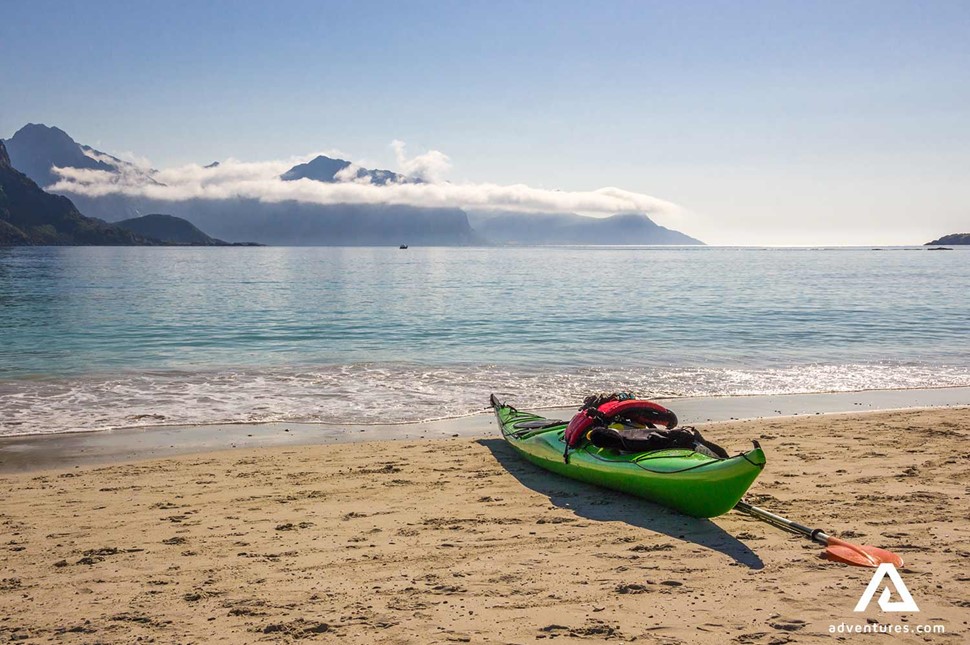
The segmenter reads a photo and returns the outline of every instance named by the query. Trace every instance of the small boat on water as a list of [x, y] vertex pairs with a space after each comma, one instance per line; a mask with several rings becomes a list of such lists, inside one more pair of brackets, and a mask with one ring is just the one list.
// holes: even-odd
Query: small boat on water
[[[631, 441], [619, 447], [632, 450], [598, 446], [587, 438], [586, 430], [599, 428], [601, 422], [606, 433], [619, 416], [632, 417], [638, 426], [651, 428], [662, 425], [671, 431], [677, 422], [676, 415], [655, 403], [644, 401], [614, 401], [589, 412], [592, 416], [587, 424], [586, 411], [581, 411], [572, 422], [544, 418], [538, 415], [521, 411], [501, 402], [492, 394], [491, 403], [504, 438], [515, 451], [534, 464], [560, 475], [634, 495], [696, 517], [712, 517], [726, 513], [735, 507], [763, 469], [766, 461], [764, 453], [756, 441], [752, 450], [730, 457], [718, 447], [713, 452], [705, 447], [712, 445], [695, 432], [698, 442], [687, 447], [644, 449], [650, 443], [636, 444]], [[574, 428], [578, 430], [576, 443], [569, 439]], [[622, 425], [627, 426], [630, 418], [623, 418]]]
[[408, 249], [408, 245], [405, 244], [401, 244], [399, 247], [399, 249], [403, 250]]

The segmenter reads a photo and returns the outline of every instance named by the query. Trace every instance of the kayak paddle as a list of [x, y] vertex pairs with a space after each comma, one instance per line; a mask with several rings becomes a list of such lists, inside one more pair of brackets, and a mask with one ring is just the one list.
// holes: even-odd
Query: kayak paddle
[[742, 501], [736, 504], [735, 509], [773, 525], [804, 536], [827, 547], [822, 556], [827, 559], [852, 565], [876, 568], [883, 563], [890, 563], [896, 566], [900, 566], [904, 563], [900, 556], [884, 549], [868, 545], [858, 545], [827, 535], [820, 529], [812, 529]]

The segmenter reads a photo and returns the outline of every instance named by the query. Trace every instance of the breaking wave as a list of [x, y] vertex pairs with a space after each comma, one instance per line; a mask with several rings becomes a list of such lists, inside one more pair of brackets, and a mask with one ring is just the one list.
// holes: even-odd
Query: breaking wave
[[623, 390], [654, 398], [803, 393], [970, 386], [970, 367], [891, 363], [834, 365], [820, 364], [758, 369], [671, 367], [606, 369], [598, 368], [516, 370], [496, 365], [430, 366], [411, 364], [358, 363], [301, 369], [198, 371], [162, 371], [63, 378], [0, 380], [0, 435], [88, 431], [137, 426], [270, 422], [303, 422], [339, 425], [406, 424], [482, 413], [492, 391], [513, 400], [518, 406], [535, 408], [577, 405], [589, 392]]

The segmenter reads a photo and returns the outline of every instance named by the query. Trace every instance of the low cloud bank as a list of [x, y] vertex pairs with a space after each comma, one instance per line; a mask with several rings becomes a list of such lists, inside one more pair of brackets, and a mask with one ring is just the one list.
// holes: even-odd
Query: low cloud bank
[[404, 142], [394, 141], [392, 145], [401, 174], [420, 179], [424, 183], [391, 183], [379, 185], [354, 180], [357, 170], [339, 173], [334, 184], [305, 179], [282, 181], [280, 175], [307, 158], [259, 162], [244, 162], [230, 158], [211, 168], [195, 164], [154, 171], [149, 174], [132, 164], [116, 165], [117, 172], [72, 168], [53, 168], [59, 179], [50, 189], [55, 192], [95, 197], [117, 195], [168, 201], [250, 199], [271, 203], [290, 201], [319, 204], [398, 204], [421, 207], [453, 207], [484, 210], [506, 210], [524, 212], [576, 212], [598, 217], [621, 212], [644, 212], [663, 215], [674, 215], [682, 211], [678, 205], [643, 194], [610, 187], [589, 191], [567, 191], [536, 188], [522, 184], [504, 185], [489, 183], [454, 183], [445, 181], [444, 177], [452, 165], [448, 156], [436, 150], [408, 158]]

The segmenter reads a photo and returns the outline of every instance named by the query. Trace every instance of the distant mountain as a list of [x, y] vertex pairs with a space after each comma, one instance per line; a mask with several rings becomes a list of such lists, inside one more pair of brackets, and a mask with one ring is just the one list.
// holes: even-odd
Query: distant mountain
[[643, 213], [621, 214], [603, 218], [590, 217], [569, 213], [522, 213], [498, 211], [474, 211], [469, 213], [470, 221], [475, 230], [491, 242], [505, 244], [539, 245], [574, 244], [608, 245], [703, 245], [703, 242], [679, 232], [658, 225]]
[[[278, 245], [463, 245], [481, 243], [480, 239], [469, 225], [465, 212], [456, 208], [424, 208], [395, 205], [321, 205], [295, 202], [267, 203], [251, 199], [165, 201], [131, 197], [118, 194], [94, 197], [71, 194], [71, 198], [83, 212], [109, 222], [137, 218], [146, 213], [168, 213], [188, 220], [217, 238], [239, 243], [255, 242]], [[141, 172], [136, 168], [112, 156], [77, 143], [59, 128], [30, 124], [17, 132], [8, 142], [18, 151], [12, 163], [34, 179], [49, 185], [57, 180], [50, 166], [96, 169], [109, 172]], [[351, 166], [350, 162], [321, 156], [307, 163], [296, 166], [283, 175], [286, 180], [305, 179], [328, 182], [337, 181], [335, 174]], [[353, 172], [356, 178], [369, 177], [374, 184], [417, 181], [389, 171], [360, 168]], [[144, 173], [144, 180], [156, 183], [149, 173]], [[207, 167], [219, 167], [217, 161]]]
[[40, 186], [46, 188], [54, 184], [58, 178], [51, 170], [53, 166], [100, 170], [111, 172], [116, 170], [113, 166], [92, 157], [63, 130], [41, 124], [27, 124], [5, 142], [12, 165], [26, 175]]
[[150, 214], [141, 217], [124, 220], [114, 223], [115, 226], [132, 232], [143, 237], [155, 239], [165, 243], [186, 245], [205, 246], [228, 246], [229, 243], [209, 236], [187, 220], [167, 214]]
[[87, 169], [116, 173], [123, 171], [129, 174], [140, 175], [145, 182], [158, 184], [151, 176], [154, 171], [147, 171], [121, 159], [86, 145], [79, 144], [61, 129], [40, 124], [27, 124], [5, 142], [12, 165], [45, 189], [54, 184], [60, 178], [52, 171], [52, 167]]
[[[13, 167], [20, 171], [43, 188], [47, 189], [58, 181], [59, 177], [52, 171], [53, 167], [97, 170], [116, 174], [122, 172], [139, 175], [147, 183], [156, 183], [150, 173], [118, 158], [77, 142], [61, 129], [40, 124], [28, 124], [5, 141]], [[89, 216], [111, 221], [142, 215], [135, 201], [124, 195], [113, 194], [94, 198], [82, 195], [70, 195], [79, 211]]]
[[946, 235], [936, 240], [927, 243], [924, 245], [970, 245], [970, 233], [960, 233], [954, 234]]
[[154, 242], [129, 231], [108, 225], [100, 221], [83, 216], [67, 198], [46, 193], [30, 178], [13, 168], [4, 143], [0, 140], [0, 245], [131, 245], [150, 244]]
[[233, 242], [254, 241], [263, 244], [286, 246], [396, 246], [400, 244], [444, 246], [480, 244], [482, 239], [471, 229], [464, 211], [454, 208], [421, 208], [399, 205], [370, 205], [348, 204], [323, 205], [295, 202], [267, 203], [249, 199], [205, 200], [198, 199], [181, 202], [143, 201], [144, 209], [151, 211], [167, 211], [189, 219], [198, 227], [215, 237]]
[[[291, 181], [305, 178], [327, 183], [341, 181], [367, 179], [374, 185], [385, 185], [389, 183], [420, 183], [419, 181], [387, 170], [371, 170], [357, 166], [356, 170], [346, 171], [354, 165], [349, 161], [327, 157], [321, 155], [306, 163], [295, 166], [280, 176], [285, 181]], [[338, 173], [343, 173], [340, 178], [337, 177]], [[348, 171], [351, 176], [347, 176]]]
[[[165, 213], [188, 220], [219, 240], [280, 245], [470, 245], [487, 243], [508, 244], [702, 244], [693, 238], [655, 224], [644, 214], [627, 214], [604, 218], [593, 218], [567, 213], [527, 214], [507, 212], [481, 212], [470, 215], [460, 208], [440, 208], [379, 204], [315, 204], [295, 201], [272, 203], [240, 198], [169, 201], [115, 194], [93, 197], [67, 192], [79, 211], [107, 222], [136, 219], [147, 213]], [[8, 140], [13, 166], [41, 185], [51, 186], [58, 179], [51, 166], [97, 170], [140, 177], [146, 183], [156, 183], [153, 173], [77, 142], [61, 129], [30, 123]], [[363, 168], [342, 159], [321, 156], [291, 168], [279, 177], [284, 181], [309, 180], [327, 183], [361, 179], [375, 185], [422, 182], [418, 179], [387, 170]], [[217, 161], [205, 168], [218, 168]]]

